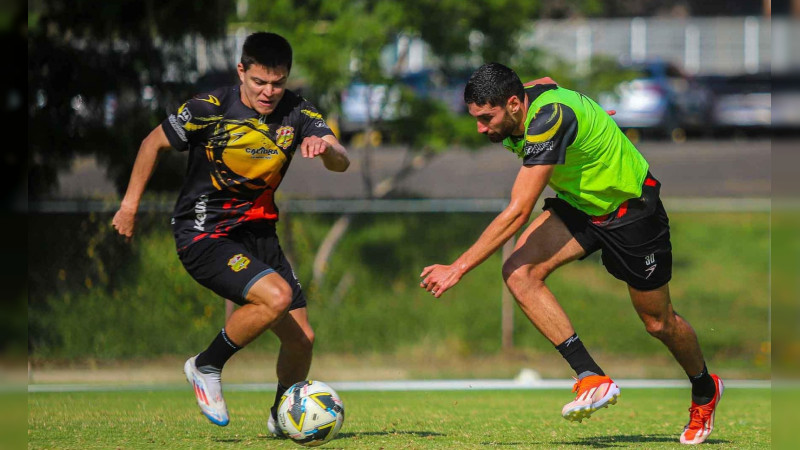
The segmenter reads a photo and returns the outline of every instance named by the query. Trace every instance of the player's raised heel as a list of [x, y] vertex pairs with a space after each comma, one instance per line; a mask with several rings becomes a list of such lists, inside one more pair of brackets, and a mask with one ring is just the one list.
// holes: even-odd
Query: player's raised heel
[[606, 408], [610, 405], [616, 404], [620, 393], [618, 386], [608, 376], [592, 375], [576, 381], [573, 387], [573, 392], [578, 392], [575, 400], [565, 405], [562, 411], [562, 416], [566, 419], [572, 421], [582, 422], [583, 419], [588, 418], [596, 411], [601, 408]]
[[189, 382], [193, 387], [197, 402], [203, 415], [204, 415], [213, 423], [220, 426], [225, 426], [229, 423], [229, 419], [226, 404], [222, 395], [220, 373], [212, 373], [206, 374], [199, 371], [195, 364], [196, 356], [187, 360], [184, 366], [184, 372]]
[[690, 419], [680, 437], [681, 444], [699, 444], [705, 441], [714, 429], [715, 412], [724, 391], [724, 385], [721, 379], [715, 374], [710, 374], [714, 381], [716, 389], [715, 395], [709, 403], [704, 405], [697, 405], [693, 401], [689, 409]]

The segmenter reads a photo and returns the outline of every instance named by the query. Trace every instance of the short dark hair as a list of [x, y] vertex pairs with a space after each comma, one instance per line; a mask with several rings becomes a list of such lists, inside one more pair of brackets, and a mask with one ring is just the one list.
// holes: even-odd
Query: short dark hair
[[473, 103], [480, 106], [487, 104], [491, 106], [503, 106], [511, 96], [517, 96], [520, 100], [524, 100], [524, 87], [517, 74], [511, 69], [499, 63], [494, 62], [481, 65], [471, 76], [464, 89], [464, 101], [468, 104]]
[[292, 48], [288, 41], [283, 37], [277, 34], [269, 32], [256, 32], [248, 36], [245, 41], [242, 48], [241, 63], [246, 71], [253, 64], [257, 64], [272, 68], [284, 66], [290, 71], [292, 63]]

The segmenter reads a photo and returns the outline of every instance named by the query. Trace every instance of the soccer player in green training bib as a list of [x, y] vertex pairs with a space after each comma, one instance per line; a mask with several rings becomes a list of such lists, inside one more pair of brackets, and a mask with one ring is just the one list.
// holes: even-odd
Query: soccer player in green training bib
[[560, 87], [548, 77], [523, 85], [514, 70], [497, 63], [488, 63], [475, 71], [465, 87], [464, 98], [470, 114], [477, 119], [477, 131], [521, 157], [522, 165], [512, 189], [510, 203], [484, 231], [476, 242], [450, 265], [430, 265], [421, 272], [421, 286], [438, 298], [515, 235], [528, 221], [534, 206], [547, 184], [558, 194], [545, 200], [543, 210], [521, 234], [513, 253], [503, 264], [503, 279], [530, 321], [555, 346], [576, 373], [575, 399], [563, 406], [562, 417], [579, 423], [598, 409], [615, 403], [621, 391], [589, 354], [554, 295], [545, 284], [546, 277], [558, 267], [602, 249], [602, 260], [609, 274], [627, 283], [632, 303], [648, 332], [665, 344], [689, 377], [692, 387], [690, 418], [679, 439], [684, 444], [701, 444], [713, 430], [715, 411], [723, 392], [723, 384], [717, 375], [709, 374], [694, 330], [686, 320], [674, 312], [669, 294], [672, 260], [668, 218], [659, 196], [660, 184], [650, 172], [648, 163], [621, 131], [608, 113], [586, 95]]

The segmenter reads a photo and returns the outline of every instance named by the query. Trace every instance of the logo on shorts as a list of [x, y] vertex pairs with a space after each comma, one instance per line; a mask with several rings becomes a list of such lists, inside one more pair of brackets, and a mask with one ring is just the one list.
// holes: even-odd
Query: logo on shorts
[[654, 254], [650, 254], [645, 257], [645, 263], [648, 267], [645, 268], [645, 271], [649, 274], [644, 278], [648, 279], [653, 274], [657, 267], [657, 264], [655, 264], [655, 256]]
[[247, 268], [250, 262], [250, 259], [246, 257], [242, 254], [237, 254], [230, 258], [227, 264], [234, 272], [238, 272]]

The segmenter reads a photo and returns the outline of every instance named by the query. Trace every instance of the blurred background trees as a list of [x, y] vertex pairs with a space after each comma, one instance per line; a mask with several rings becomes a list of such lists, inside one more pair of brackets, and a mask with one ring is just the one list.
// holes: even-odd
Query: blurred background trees
[[[139, 144], [149, 131], [164, 118], [165, 111], [152, 102], [158, 97], [162, 105], [173, 96], [188, 98], [194, 60], [190, 55], [169, 52], [169, 46], [195, 37], [220, 38], [227, 33], [227, 19], [233, 8], [234, 0], [214, 0], [199, 2], [180, 0], [166, 2], [144, 1], [99, 2], [90, 0], [68, 1], [49, 0], [28, 2], [28, 135], [29, 195], [34, 199], [56, 188], [57, 172], [68, 167], [75, 155], [94, 155], [124, 187]], [[167, 181], [175, 170], [161, 170], [163, 176], [154, 177], [152, 189], [174, 188], [176, 183]]]

